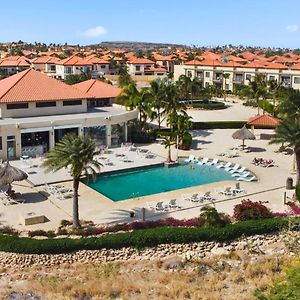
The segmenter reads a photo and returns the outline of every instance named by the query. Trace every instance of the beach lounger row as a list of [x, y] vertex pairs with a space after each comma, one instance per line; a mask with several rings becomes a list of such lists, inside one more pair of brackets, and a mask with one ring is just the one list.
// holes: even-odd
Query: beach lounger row
[[175, 198], [168, 201], [161, 201], [156, 203], [155, 205], [149, 204], [148, 207], [156, 212], [165, 212], [171, 209], [178, 209], [182, 207], [177, 203], [177, 198], [176, 200]]

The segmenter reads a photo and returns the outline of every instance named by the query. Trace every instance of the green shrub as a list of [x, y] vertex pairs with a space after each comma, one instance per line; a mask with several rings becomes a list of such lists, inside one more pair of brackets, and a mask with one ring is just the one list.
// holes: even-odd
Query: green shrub
[[264, 205], [260, 202], [258, 202], [252, 201], [248, 199], [249, 200], [242, 200], [242, 202], [241, 203], [234, 206], [234, 218], [238, 221], [255, 220], [259, 219], [272, 218], [273, 216], [272, 212]]
[[29, 237], [40, 236], [44, 236], [50, 238], [56, 237], [55, 236], [55, 235], [54, 231], [48, 230], [50, 231], [40, 230], [36, 230], [32, 231], [29, 231], [28, 234]]
[[0, 234], [16, 235], [20, 234], [19, 233], [19, 232], [10, 226], [4, 226], [0, 228]]
[[225, 226], [225, 225], [230, 223], [230, 220], [228, 223], [228, 219], [227, 217], [226, 219], [224, 214], [217, 213], [219, 212], [213, 207], [207, 206], [205, 206], [201, 208], [200, 218], [202, 218], [204, 222], [203, 226], [206, 227], [220, 227]]
[[205, 100], [201, 101], [196, 101], [192, 103], [192, 107], [195, 108], [197, 108], [205, 110], [214, 110], [225, 109], [226, 107], [224, 102], [212, 101]]
[[156, 246], [160, 244], [171, 243], [188, 243], [204, 241], [217, 241], [222, 242], [245, 236], [275, 232], [288, 227], [288, 218], [272, 218], [270, 219], [252, 220], [228, 225], [221, 227], [180, 228], [162, 227], [138, 230], [131, 232], [111, 234], [98, 237], [85, 238], [79, 239], [55, 239], [37, 240], [28, 238], [4, 235], [0, 235], [0, 251], [22, 253], [42, 254], [43, 253], [63, 253], [81, 250], [114, 249], [119, 249], [123, 247], [132, 247], [139, 248]]
[[189, 150], [191, 148], [192, 140], [192, 135], [190, 133], [186, 132], [183, 137], [182, 142], [182, 143], [179, 147], [180, 149], [185, 150]]
[[[246, 121], [213, 121], [211, 122], [193, 122], [193, 129], [239, 129], [243, 127], [245, 125]], [[265, 126], [257, 126], [254, 128], [261, 129], [272, 129], [271, 127]]]

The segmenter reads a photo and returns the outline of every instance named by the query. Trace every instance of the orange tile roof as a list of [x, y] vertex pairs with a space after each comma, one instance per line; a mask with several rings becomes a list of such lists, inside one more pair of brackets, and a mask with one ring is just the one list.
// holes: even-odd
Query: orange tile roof
[[281, 120], [274, 117], [268, 114], [262, 114], [264, 115], [260, 115], [253, 117], [251, 117], [247, 122], [248, 125], [257, 126], [262, 126], [275, 127], [279, 125], [281, 121]]
[[0, 67], [30, 67], [30, 64], [25, 60], [3, 60], [1, 61], [0, 59]]
[[95, 55], [91, 55], [87, 57], [86, 56], [85, 61], [86, 61], [93, 64], [110, 64], [110, 62], [104, 59], [96, 57]]
[[92, 98], [92, 96], [64, 83], [59, 81], [33, 69], [28, 69], [7, 78], [0, 80], [0, 103], [34, 102], [66, 100], [83, 99]]
[[121, 90], [120, 88], [116, 87], [102, 81], [94, 79], [91, 79], [72, 85], [76, 88], [91, 95], [96, 98], [112, 98], [116, 97], [120, 94]]
[[296, 64], [290, 67], [291, 70], [300, 70], [300, 63]]
[[91, 63], [79, 57], [75, 54], [65, 59], [61, 60], [58, 62], [56, 63], [59, 65], [69, 66], [80, 65], [91, 65]]
[[146, 58], [133, 58], [127, 63], [132, 64], [154, 64], [154, 62]]
[[36, 64], [43, 64], [56, 63], [60, 61], [61, 60], [56, 57], [48, 56], [40, 56], [42, 57], [38, 57], [31, 60], [31, 63]]

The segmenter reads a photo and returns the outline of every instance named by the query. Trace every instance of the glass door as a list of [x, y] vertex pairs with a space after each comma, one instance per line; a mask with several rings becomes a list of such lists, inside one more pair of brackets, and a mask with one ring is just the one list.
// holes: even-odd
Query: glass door
[[16, 145], [15, 136], [7, 136], [7, 159], [10, 160], [15, 159], [16, 157]]

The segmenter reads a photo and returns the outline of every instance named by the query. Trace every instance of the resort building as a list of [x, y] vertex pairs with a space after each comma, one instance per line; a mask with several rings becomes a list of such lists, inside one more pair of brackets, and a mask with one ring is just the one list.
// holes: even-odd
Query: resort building
[[42, 57], [38, 57], [31, 60], [31, 67], [38, 71], [40, 71], [47, 74], [47, 75], [55, 77], [56, 75], [56, 65], [60, 60], [60, 59], [54, 56], [40, 56]]
[[23, 56], [10, 56], [0, 60], [0, 69], [6, 77], [15, 74], [20, 71], [25, 70], [23, 69], [28, 69], [30, 66], [29, 60], [25, 57]]
[[56, 63], [56, 78], [62, 79], [64, 80], [69, 75], [77, 75], [82, 73], [89, 74], [91, 73], [92, 69], [93, 63], [85, 60], [75, 55], [73, 55]]
[[134, 75], [155, 75], [160, 76], [165, 75], [167, 71], [164, 67], [158, 66], [156, 66], [154, 62], [146, 58], [134, 58], [130, 60], [127, 63], [129, 74]]
[[[122, 106], [112, 105], [112, 99], [116, 96], [118, 91], [114, 88], [100, 82], [91, 81], [76, 87], [67, 85], [36, 70], [29, 69], [0, 81], [0, 158], [12, 160], [24, 156], [36, 157], [45, 153], [52, 149], [55, 145], [65, 134], [70, 132], [80, 135], [88, 134], [94, 137], [99, 146], [116, 146], [123, 142], [127, 141], [127, 123], [137, 118], [138, 111], [126, 111]], [[97, 90], [102, 88], [102, 92]]]
[[[281, 63], [262, 61], [254, 61], [246, 63], [242, 60], [237, 61], [229, 60], [219, 60], [206, 59], [202, 60], [194, 60], [186, 62], [183, 65], [174, 65], [174, 80], [178, 80], [180, 75], [186, 75], [192, 79], [197, 77], [204, 87], [211, 85], [215, 85], [226, 90], [234, 91], [238, 85], [248, 85], [250, 80], [253, 80], [256, 74], [261, 74], [265, 75], [267, 81], [276, 81], [287, 87], [291, 87], [295, 89], [300, 89], [300, 64], [296, 64], [289, 67]], [[229, 73], [229, 78], [223, 78], [224, 73]]]

